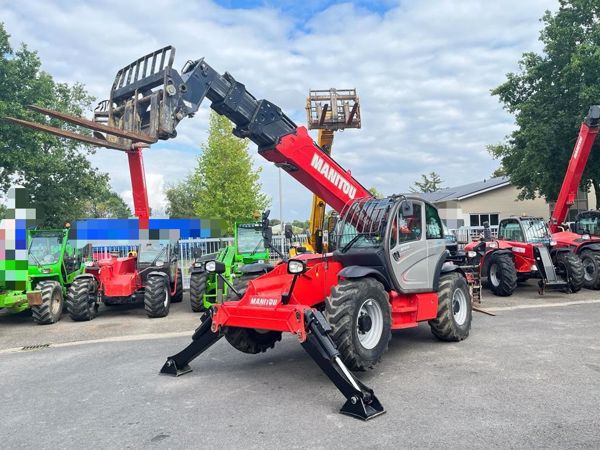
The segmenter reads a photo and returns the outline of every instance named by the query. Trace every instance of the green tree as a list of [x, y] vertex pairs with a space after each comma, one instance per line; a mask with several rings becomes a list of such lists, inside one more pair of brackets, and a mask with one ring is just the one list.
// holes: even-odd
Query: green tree
[[368, 190], [374, 198], [379, 199], [380, 199], [384, 197], [374, 186], [369, 188], [368, 189]]
[[165, 193], [167, 198], [168, 203], [166, 211], [170, 218], [189, 218], [195, 216], [194, 204], [197, 202], [198, 193], [196, 184], [192, 182], [194, 178], [190, 176], [178, 183], [169, 186]]
[[104, 191], [98, 193], [93, 199], [87, 201], [85, 207], [85, 212], [84, 217], [99, 218], [128, 218], [132, 216], [131, 210], [122, 198], [118, 194], [107, 189], [102, 190]]
[[[488, 146], [490, 153], [501, 161], [500, 173], [506, 173], [513, 184], [521, 189], [520, 198], [534, 198], [539, 194], [552, 201], [557, 198], [578, 133], [581, 122], [590, 106], [600, 103], [600, 2], [588, 0], [560, 0], [558, 11], [554, 13], [547, 11], [543, 17], [544, 26], [539, 39], [544, 45], [542, 54], [526, 53], [522, 56], [519, 73], [509, 73], [505, 82], [492, 91], [492, 95], [497, 95], [507, 111], [515, 115], [517, 128], [507, 139], [505, 143]], [[591, 183], [600, 194], [600, 145], [595, 143], [582, 178], [582, 188], [587, 189]], [[600, 207], [600, 195], [597, 195], [596, 209]]]
[[417, 193], [427, 193], [439, 191], [442, 187], [443, 182], [440, 177], [436, 172], [432, 172], [429, 174], [421, 174], [421, 181], [415, 181], [414, 186], [409, 188], [410, 192]]
[[232, 123], [225, 117], [211, 111], [209, 122], [209, 134], [207, 143], [202, 146], [203, 151], [198, 160], [197, 167], [187, 183], [191, 191], [184, 194], [191, 195], [195, 216], [209, 218], [216, 218], [223, 219], [226, 223], [228, 233], [232, 233], [235, 220], [251, 218], [255, 212], [264, 210], [270, 202], [266, 195], [262, 193], [259, 181], [260, 169], [253, 168], [253, 161], [248, 149], [248, 141], [240, 139], [232, 135]]
[[[11, 185], [20, 184], [30, 191], [40, 225], [50, 227], [60, 227], [64, 222], [85, 216], [87, 205], [97, 196], [109, 189], [107, 174], [98, 174], [86, 157], [92, 151], [73, 141], [62, 139], [46, 133], [35, 131], [0, 120], [0, 191], [5, 192]], [[93, 101], [81, 84], [69, 85], [55, 82], [50, 75], [41, 70], [41, 62], [36, 52], [30, 51], [24, 43], [16, 52], [9, 45], [9, 36], [0, 22], [0, 117], [13, 116], [37, 121], [75, 131], [76, 127], [43, 117], [26, 109], [27, 104], [36, 104], [70, 114], [79, 115], [90, 108]]]

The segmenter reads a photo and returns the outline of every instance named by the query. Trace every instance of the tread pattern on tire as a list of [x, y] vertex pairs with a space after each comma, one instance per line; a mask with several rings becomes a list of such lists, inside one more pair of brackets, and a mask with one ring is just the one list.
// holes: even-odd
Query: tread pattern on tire
[[557, 254], [556, 261], [557, 266], [562, 264], [565, 268], [566, 266], [568, 287], [570, 291], [574, 293], [579, 291], [583, 287], [584, 281], [584, 269], [580, 258], [570, 251], [568, 252], [561, 252]]
[[[463, 276], [455, 272], [453, 273], [443, 274], [440, 278], [438, 293], [438, 309], [436, 319], [428, 321], [432, 332], [439, 340], [450, 342], [456, 342], [466, 339], [469, 335], [472, 318], [472, 303], [467, 284]], [[452, 302], [453, 293], [458, 287], [463, 288], [467, 296], [467, 302], [469, 310], [466, 321], [464, 326], [458, 326], [454, 319], [454, 314]]]
[[254, 329], [231, 327], [226, 328], [228, 329], [224, 329], [224, 334], [227, 341], [236, 349], [244, 353], [253, 354], [263, 353], [275, 346], [276, 342], [280, 341], [283, 333], [275, 331], [268, 331], [264, 333], [258, 332]]
[[56, 281], [44, 281], [37, 284], [36, 289], [41, 290], [42, 296], [42, 305], [34, 306], [31, 309], [34, 322], [38, 324], [43, 325], [55, 323], [60, 320], [60, 316], [63, 308], [61, 307], [57, 316], [55, 318], [52, 314], [51, 307], [51, 299], [55, 289], [61, 289], [61, 301], [64, 302], [62, 298], [62, 286]]
[[[366, 298], [366, 291], [369, 287], [380, 290], [387, 295], [382, 284], [373, 278], [363, 278], [356, 280], [344, 280], [332, 288], [330, 296], [326, 299], [324, 316], [332, 327], [330, 335], [340, 353], [342, 361], [350, 370], [361, 371], [372, 368], [380, 361], [382, 356], [387, 350], [391, 336], [391, 331], [385, 336], [381, 335], [385, 343], [376, 358], [372, 360], [364, 360], [356, 350], [353, 339], [354, 327], [354, 314], [357, 307], [357, 299]], [[391, 313], [388, 300], [388, 309], [383, 311], [385, 319], [389, 320], [389, 331], [391, 328]]]
[[[491, 254], [488, 266], [488, 284], [493, 293], [498, 296], [511, 296], [517, 286], [517, 272], [511, 255], [505, 254]], [[499, 286], [494, 286], [489, 277], [490, 270], [493, 264], [497, 264], [499, 271]]]
[[204, 312], [206, 309], [204, 305], [204, 297], [206, 290], [208, 275], [206, 272], [198, 272], [196, 273], [192, 273], [190, 277], [190, 300], [191, 308], [193, 312]]
[[[584, 287], [588, 289], [596, 290], [600, 290], [600, 255], [598, 252], [591, 250], [583, 250], [580, 254], [580, 258], [582, 261], [582, 265], [585, 258], [591, 258], [594, 264], [596, 269], [595, 278], [589, 281], [585, 280], [585, 272], [584, 272]], [[584, 267], [584, 271], [585, 271], [585, 266]]]
[[167, 306], [164, 305], [165, 291], [170, 292], [168, 278], [160, 275], [150, 275], [147, 279], [144, 294], [144, 304], [147, 315], [151, 318], [158, 318], [167, 316], [169, 312], [169, 306], [170, 302], [167, 302]]
[[177, 268], [177, 275], [176, 287], [175, 292], [171, 298], [171, 302], [174, 303], [180, 303], [183, 299], [183, 284], [182, 273], [181, 268]]
[[[245, 275], [234, 278], [232, 284], [234, 289], [243, 297], [247, 290], [249, 282], [263, 274], [254, 274], [252, 275]], [[232, 291], [230, 289], [227, 296], [227, 300], [236, 301], [241, 299]]]
[[94, 319], [96, 316], [98, 305], [97, 301], [95, 297], [96, 291], [95, 287], [96, 282], [93, 278], [87, 277], [82, 278], [76, 278], [68, 290], [66, 305], [70, 318], [74, 321], [88, 321]]

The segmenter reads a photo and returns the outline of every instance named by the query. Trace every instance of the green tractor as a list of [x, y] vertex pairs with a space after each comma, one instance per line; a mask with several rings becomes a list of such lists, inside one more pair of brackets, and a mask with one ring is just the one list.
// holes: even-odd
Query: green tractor
[[33, 320], [39, 324], [51, 324], [59, 321], [64, 308], [67, 289], [76, 277], [84, 272], [85, 263], [91, 256], [91, 246], [86, 246], [80, 249], [74, 249], [69, 240], [69, 228], [61, 230], [29, 230], [27, 234], [28, 250], [27, 276], [25, 291], [6, 290], [4, 286], [0, 286], [0, 308], [15, 313], [31, 308]]
[[[206, 272], [203, 265], [208, 261], [218, 261], [225, 264], [226, 270], [222, 275], [238, 292], [245, 283], [245, 278], [253, 278], [262, 273], [267, 272], [273, 268], [269, 263], [271, 249], [282, 256], [280, 252], [271, 245], [272, 234], [268, 219], [269, 211], [265, 211], [262, 216], [262, 221], [246, 222], [236, 222], [234, 229], [234, 243], [222, 249], [217, 253], [201, 255], [195, 255], [195, 260], [191, 267], [190, 286], [190, 300], [192, 311], [197, 312], [202, 312], [208, 309], [216, 302], [217, 292], [217, 278], [215, 274]], [[228, 295], [229, 288], [226, 283], [223, 287], [224, 298]]]

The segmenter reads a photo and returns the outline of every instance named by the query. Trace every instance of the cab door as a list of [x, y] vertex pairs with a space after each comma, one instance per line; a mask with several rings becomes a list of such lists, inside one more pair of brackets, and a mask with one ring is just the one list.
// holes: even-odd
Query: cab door
[[[433, 290], [433, 276], [436, 264], [439, 259], [439, 244], [430, 243], [427, 238], [425, 208], [426, 204], [422, 201], [410, 199], [401, 202], [390, 222], [386, 239], [389, 264], [391, 268], [390, 272], [397, 290], [405, 293], [429, 291]], [[445, 246], [444, 239], [440, 240], [442, 248]]]

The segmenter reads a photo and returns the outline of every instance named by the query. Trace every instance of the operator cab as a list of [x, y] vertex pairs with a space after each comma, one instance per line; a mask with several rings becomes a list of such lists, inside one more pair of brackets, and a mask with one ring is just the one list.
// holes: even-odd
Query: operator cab
[[547, 223], [540, 217], [523, 216], [519, 217], [515, 216], [501, 220], [498, 229], [498, 239], [507, 241], [524, 243], [529, 244], [539, 244], [547, 246], [554, 245]]
[[387, 289], [406, 293], [419, 292], [429, 292], [435, 290], [434, 285], [446, 256], [446, 244], [443, 231], [443, 226], [436, 207], [418, 197], [393, 196], [383, 199], [359, 199], [352, 203], [344, 213], [336, 228], [336, 250], [332, 257], [344, 265], [346, 273], [368, 273], [382, 281]]
[[578, 234], [583, 235], [587, 235], [596, 237], [600, 237], [600, 211], [595, 211], [591, 210], [578, 214], [575, 222], [572, 227], [572, 231]]

